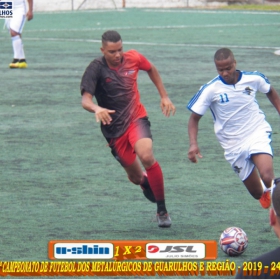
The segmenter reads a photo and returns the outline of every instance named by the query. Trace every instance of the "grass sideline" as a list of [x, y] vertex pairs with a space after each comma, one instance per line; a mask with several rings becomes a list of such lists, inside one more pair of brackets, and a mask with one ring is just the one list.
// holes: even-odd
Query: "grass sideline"
[[220, 6], [219, 9], [224, 10], [229, 10], [250, 11], [269, 11], [274, 12], [272, 11], [279, 12], [280, 10], [280, 3], [278, 3], [274, 5], [270, 4], [231, 4], [227, 6]]

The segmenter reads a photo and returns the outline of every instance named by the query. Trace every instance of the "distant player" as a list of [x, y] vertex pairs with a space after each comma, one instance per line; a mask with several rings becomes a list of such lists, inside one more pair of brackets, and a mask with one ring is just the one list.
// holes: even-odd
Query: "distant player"
[[33, 0], [27, 0], [28, 4], [28, 11], [27, 9], [25, 0], [13, 0], [13, 18], [9, 18], [5, 19], [5, 25], [9, 30], [11, 37], [14, 56], [13, 61], [9, 65], [10, 68], [27, 68], [27, 64], [23, 47], [22, 36], [21, 36], [26, 19], [29, 21], [33, 19]]
[[273, 154], [271, 146], [271, 136], [272, 130], [256, 100], [256, 93], [258, 91], [266, 95], [277, 111], [280, 115], [280, 99], [277, 92], [270, 84], [268, 79], [262, 74], [258, 72], [249, 72], [236, 70], [236, 61], [231, 50], [227, 48], [222, 48], [215, 53], [214, 62], [219, 75], [209, 82], [201, 87], [200, 89], [189, 102], [188, 107], [192, 112], [188, 125], [188, 129], [190, 145], [188, 153], [189, 160], [193, 162], [197, 162], [197, 157], [202, 158], [197, 140], [199, 119], [205, 114], [208, 107], [211, 110], [214, 122], [214, 129], [218, 140], [224, 150], [224, 155], [227, 161], [231, 164], [232, 168], [243, 182], [249, 192], [255, 199], [259, 200], [263, 208], [269, 208], [271, 203], [270, 192], [272, 186], [274, 185]]
[[[125, 170], [130, 181], [135, 184], [141, 186], [144, 194], [148, 199], [157, 204], [157, 219], [159, 227], [171, 227], [171, 220], [165, 205], [164, 184], [162, 171], [160, 166], [154, 157], [152, 145], [152, 137], [150, 129], [150, 123], [148, 119], [146, 109], [140, 101], [140, 96], [137, 85], [137, 76], [139, 70], [146, 71], [157, 89], [161, 98], [160, 106], [164, 115], [168, 117], [171, 113], [175, 114], [175, 107], [169, 98], [156, 67], [141, 54], [133, 49], [123, 53], [122, 39], [117, 31], [107, 31], [102, 36], [102, 44], [101, 51], [104, 55], [92, 61], [86, 69], [82, 78], [81, 84], [82, 104], [83, 108], [90, 112], [95, 114], [96, 121], [101, 123], [101, 130], [108, 143], [114, 157], [118, 160]], [[145, 169], [143, 173], [140, 163], [140, 161]], [[97, 101], [97, 105], [93, 101], [93, 96]]]

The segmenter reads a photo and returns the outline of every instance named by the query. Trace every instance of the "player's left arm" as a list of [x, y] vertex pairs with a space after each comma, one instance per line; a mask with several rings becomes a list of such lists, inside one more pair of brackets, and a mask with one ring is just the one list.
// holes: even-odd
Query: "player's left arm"
[[33, 0], [27, 0], [29, 8], [27, 13], [26, 16], [28, 21], [32, 20], [33, 18]]
[[279, 115], [280, 113], [280, 99], [279, 95], [275, 89], [271, 86], [269, 92], [266, 94], [268, 98], [273, 105], [276, 109]]
[[150, 78], [155, 85], [160, 95], [161, 99], [160, 108], [161, 106], [162, 111], [165, 116], [169, 117], [171, 112], [172, 112], [172, 115], [174, 115], [176, 111], [176, 109], [172, 102], [169, 98], [166, 90], [163, 83], [160, 75], [156, 67], [151, 63], [151, 67], [147, 72]]

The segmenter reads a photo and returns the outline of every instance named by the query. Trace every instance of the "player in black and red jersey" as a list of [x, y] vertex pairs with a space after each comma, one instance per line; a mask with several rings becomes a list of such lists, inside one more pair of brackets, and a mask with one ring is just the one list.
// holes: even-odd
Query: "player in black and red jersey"
[[[118, 32], [109, 30], [102, 35], [102, 45], [101, 50], [103, 56], [93, 60], [85, 70], [81, 83], [82, 105], [84, 109], [95, 114], [96, 121], [101, 123], [101, 131], [108, 142], [112, 153], [117, 160], [121, 163], [127, 174], [130, 181], [136, 185], [140, 185], [145, 196], [151, 201], [157, 203], [157, 219], [159, 227], [171, 227], [171, 220], [165, 205], [164, 186], [163, 174], [160, 166], [153, 155], [152, 138], [150, 127], [150, 123], [148, 119], [146, 109], [140, 101], [140, 96], [137, 85], [137, 78], [139, 70], [143, 70], [147, 72], [150, 78], [155, 85], [161, 98], [160, 106], [164, 115], [168, 117], [176, 111], [175, 107], [169, 98], [160, 76], [155, 66], [150, 62], [141, 54], [134, 50], [123, 52], [123, 48], [121, 36]], [[144, 167], [146, 172], [143, 172], [140, 162]], [[93, 97], [95, 97], [97, 104], [93, 102]]]

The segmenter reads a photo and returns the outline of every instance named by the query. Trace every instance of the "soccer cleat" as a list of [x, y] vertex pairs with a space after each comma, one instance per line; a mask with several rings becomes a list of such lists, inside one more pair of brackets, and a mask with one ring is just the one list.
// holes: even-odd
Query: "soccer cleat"
[[172, 223], [169, 214], [164, 212], [160, 212], [159, 214], [158, 212], [156, 218], [157, 216], [158, 226], [161, 227], [170, 227]]
[[26, 62], [27, 61], [19, 61], [19, 67], [17, 68], [27, 68], [28, 66]]
[[265, 192], [264, 192], [259, 200], [260, 203], [262, 207], [266, 209], [270, 207], [271, 203], [271, 197], [270, 190], [269, 190]]
[[13, 60], [9, 65], [10, 68], [18, 68], [19, 63], [19, 59], [13, 59]]
[[28, 65], [27, 64], [25, 60], [23, 60], [13, 59], [13, 60], [9, 65], [9, 66], [11, 69], [22, 68], [27, 68]]

